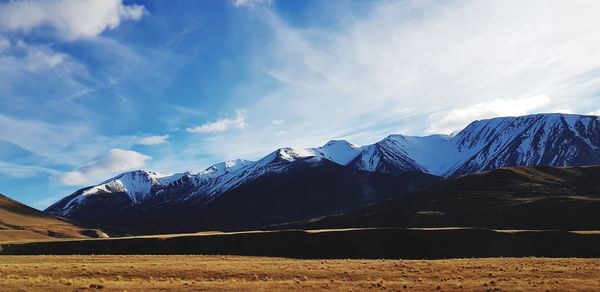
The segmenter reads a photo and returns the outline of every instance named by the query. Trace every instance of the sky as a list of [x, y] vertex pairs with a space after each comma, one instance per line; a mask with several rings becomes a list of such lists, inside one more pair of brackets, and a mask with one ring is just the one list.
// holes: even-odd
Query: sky
[[139, 169], [172, 172], [204, 169], [212, 164], [231, 159], [257, 159], [280, 147], [317, 147], [332, 139], [344, 139], [360, 145], [372, 143], [390, 134], [420, 135], [447, 134], [463, 128], [472, 120], [547, 112], [600, 114], [600, 1], [510, 0], [469, 1], [299, 0], [151, 0], [147, 1], [89, 0], [0, 1], [0, 192], [41, 210], [79, 188], [96, 184], [124, 171]]

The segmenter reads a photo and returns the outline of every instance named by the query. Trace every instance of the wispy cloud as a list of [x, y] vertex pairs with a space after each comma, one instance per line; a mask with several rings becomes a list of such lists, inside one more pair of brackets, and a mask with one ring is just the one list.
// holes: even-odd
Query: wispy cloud
[[463, 129], [469, 123], [476, 120], [494, 117], [509, 116], [518, 116], [532, 113], [546, 105], [551, 104], [551, 99], [545, 95], [538, 95], [536, 96], [518, 99], [499, 99], [489, 102], [485, 102], [458, 109], [453, 109], [449, 111], [434, 113], [430, 118], [430, 125], [427, 131], [429, 133], [448, 134], [454, 131]]
[[131, 5], [124, 5], [121, 0], [88, 0], [84, 1], [74, 0], [47, 0], [45, 1], [11, 1], [0, 4], [0, 30], [9, 31], [19, 31], [28, 32], [38, 27], [47, 26], [52, 28], [57, 32], [58, 36], [67, 40], [96, 37], [105, 30], [117, 28], [122, 20], [139, 20], [146, 12], [144, 6], [135, 4]]
[[151, 136], [145, 137], [138, 139], [135, 143], [139, 145], [154, 145], [166, 143], [168, 141], [169, 135], [159, 135], [155, 136]]
[[65, 150], [78, 139], [82, 138], [90, 131], [85, 126], [79, 125], [57, 125], [33, 120], [16, 118], [0, 114], [0, 140], [8, 142], [37, 155], [49, 159], [60, 159], [66, 156], [60, 153]]
[[72, 165], [80, 164], [85, 161], [112, 147], [123, 147], [127, 148], [134, 144], [136, 138], [132, 136], [106, 136], [98, 133], [84, 124], [77, 124], [73, 123], [67, 124], [50, 123], [46, 122], [22, 118], [17, 118], [0, 114], [0, 141], [7, 142], [29, 152], [37, 159], [39, 164], [49, 163], [49, 164]]
[[18, 178], [25, 178], [34, 176], [41, 173], [46, 174], [54, 174], [58, 171], [52, 169], [33, 165], [26, 165], [0, 161], [0, 174]]
[[[0, 113], [40, 119], [52, 120], [55, 116], [65, 120], [73, 118], [80, 123], [83, 118], [88, 119], [95, 117], [96, 113], [87, 108], [82, 104], [73, 103], [74, 98], [65, 98], [78, 93], [88, 93], [93, 91], [89, 86], [94, 84], [86, 66], [68, 54], [54, 50], [51, 45], [40, 43], [26, 43], [20, 40], [12, 40], [8, 49], [0, 52], [0, 91], [4, 98], [0, 98]], [[33, 107], [40, 114], [33, 114]]]
[[230, 129], [242, 129], [247, 126], [246, 121], [246, 111], [242, 109], [237, 109], [235, 112], [235, 118], [231, 119], [226, 118], [211, 122], [208, 122], [202, 125], [195, 127], [191, 128], [187, 128], [186, 131], [192, 133], [205, 133], [222, 132], [226, 131]]
[[[600, 90], [597, 74], [600, 64], [600, 33], [600, 22], [595, 12], [600, 6], [598, 1], [565, 2], [561, 1], [461, 1], [451, 2], [411, 1], [377, 1], [363, 15], [341, 14], [340, 26], [325, 28], [314, 26], [306, 27], [288, 22], [274, 11], [261, 9], [261, 17], [270, 29], [270, 46], [263, 47], [252, 64], [257, 75], [266, 74], [277, 83], [266, 92], [261, 92], [257, 102], [246, 107], [252, 127], [242, 133], [211, 138], [205, 142], [203, 152], [222, 157], [229, 157], [234, 153], [243, 157], [251, 157], [281, 146], [315, 146], [334, 138], [346, 138], [360, 144], [375, 142], [374, 133], [424, 134], [434, 129], [444, 130], [429, 117], [463, 109], [481, 118], [498, 113], [485, 108], [496, 103], [516, 104], [533, 96], [547, 95], [552, 97], [551, 101], [529, 110], [544, 111], [571, 106], [575, 112], [587, 112], [586, 108], [599, 108], [597, 94]], [[278, 117], [286, 117], [285, 133], [274, 137], [270, 124]], [[245, 96], [262, 80], [252, 79], [238, 90]]]
[[146, 162], [153, 158], [135, 151], [119, 149], [111, 149], [109, 152], [98, 157], [86, 165], [76, 170], [56, 175], [55, 178], [65, 184], [70, 185], [83, 185], [105, 179], [110, 176], [126, 171], [144, 167]]
[[29, 71], [38, 71], [46, 69], [52, 68], [64, 62], [68, 55], [62, 53], [58, 53], [51, 50], [42, 46], [33, 46], [27, 45], [22, 42], [18, 42], [17, 45], [19, 48], [23, 48], [26, 55], [23, 59], [23, 67]]

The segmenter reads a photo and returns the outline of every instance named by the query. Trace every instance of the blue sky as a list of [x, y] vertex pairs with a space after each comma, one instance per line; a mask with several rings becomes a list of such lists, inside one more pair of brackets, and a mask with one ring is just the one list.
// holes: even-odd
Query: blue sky
[[310, 147], [322, 145], [331, 139], [346, 139], [358, 144], [372, 143], [391, 133], [418, 135], [453, 132], [475, 119], [542, 112], [600, 114], [600, 20], [597, 16], [599, 1], [393, 1], [222, 0], [190, 1], [51, 0], [43, 1], [0, 1], [0, 192], [41, 209], [82, 186], [92, 185], [123, 171], [140, 168], [168, 172], [202, 169], [216, 162], [237, 158], [256, 159], [281, 146]]

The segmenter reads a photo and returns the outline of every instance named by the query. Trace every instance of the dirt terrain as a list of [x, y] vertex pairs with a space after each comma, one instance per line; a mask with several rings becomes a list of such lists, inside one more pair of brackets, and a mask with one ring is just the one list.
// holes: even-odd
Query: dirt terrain
[[391, 290], [428, 291], [436, 290], [491, 291], [509, 290], [513, 291], [600, 290], [600, 259], [503, 258], [436, 260], [303, 260], [278, 258], [224, 256], [1, 256], [0, 261], [0, 291], [18, 291], [22, 289], [27, 291], [138, 290], [152, 291], [169, 290], [179, 291], [216, 290], [246, 290], [277, 289], [332, 290], [359, 291], [368, 289]]

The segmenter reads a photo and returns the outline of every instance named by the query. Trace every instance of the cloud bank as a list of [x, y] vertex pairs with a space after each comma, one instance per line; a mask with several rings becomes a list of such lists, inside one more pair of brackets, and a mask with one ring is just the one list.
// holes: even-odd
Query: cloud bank
[[99, 181], [122, 172], [144, 167], [146, 162], [153, 158], [135, 151], [119, 149], [111, 149], [109, 152], [98, 157], [86, 165], [76, 170], [56, 175], [55, 178], [66, 185], [85, 185]]

